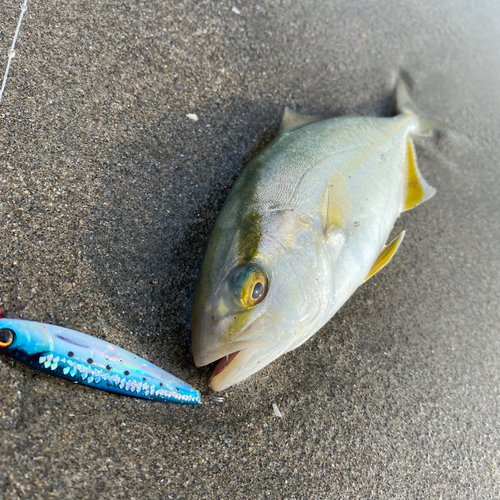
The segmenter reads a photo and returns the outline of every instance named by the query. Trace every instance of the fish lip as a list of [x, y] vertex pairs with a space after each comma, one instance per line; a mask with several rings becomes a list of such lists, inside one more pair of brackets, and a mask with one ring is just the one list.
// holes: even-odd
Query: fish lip
[[231, 386], [234, 382], [227, 380], [227, 372], [230, 372], [230, 365], [239, 358], [243, 357], [247, 353], [249, 349], [244, 349], [246, 350], [236, 351], [236, 354], [233, 358], [221, 371], [216, 374], [215, 373], [217, 370], [217, 365], [210, 378], [209, 384], [211, 388], [214, 392], [218, 392], [222, 391]]
[[249, 372], [242, 375], [242, 370], [261, 350], [260, 345], [256, 348], [253, 346], [239, 351], [225, 367], [222, 371], [218, 372], [214, 377], [213, 373], [208, 384], [214, 392], [220, 392], [246, 379], [251, 375], [255, 373], [268, 363], [264, 363], [260, 368], [253, 369]]
[[248, 348], [254, 348], [267, 345], [270, 343], [265, 340], [243, 340], [241, 341], [237, 341], [230, 343], [210, 352], [194, 356], [194, 361], [196, 366], [199, 367], [205, 366], [217, 361], [224, 357], [234, 353], [238, 351], [242, 351]]

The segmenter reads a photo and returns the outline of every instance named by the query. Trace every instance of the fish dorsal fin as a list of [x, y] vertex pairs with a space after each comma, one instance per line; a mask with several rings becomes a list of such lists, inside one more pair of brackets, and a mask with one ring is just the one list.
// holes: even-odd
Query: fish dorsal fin
[[411, 139], [407, 139], [406, 168], [407, 172], [406, 195], [405, 201], [402, 210], [405, 211], [412, 209], [432, 197], [437, 191], [427, 183], [418, 169], [414, 145]]
[[281, 133], [285, 132], [289, 132], [306, 124], [312, 123], [321, 120], [321, 118], [304, 115], [299, 114], [291, 110], [287, 106], [285, 108], [279, 132]]
[[398, 249], [405, 235], [404, 229], [392, 242], [385, 246], [375, 262], [372, 267], [370, 271], [364, 280], [365, 282], [379, 271], [388, 264]]
[[325, 235], [333, 229], [338, 228], [345, 230], [351, 218], [352, 203], [346, 180], [340, 172], [336, 171], [330, 178], [326, 186], [324, 191], [321, 211], [322, 221]]

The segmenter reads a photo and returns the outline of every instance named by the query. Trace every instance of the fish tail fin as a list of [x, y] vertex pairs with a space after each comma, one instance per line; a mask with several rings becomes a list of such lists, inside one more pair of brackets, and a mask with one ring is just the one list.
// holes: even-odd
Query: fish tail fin
[[[431, 198], [436, 192], [435, 188], [429, 185], [422, 175], [418, 167], [416, 154], [414, 145], [412, 139], [407, 137], [406, 154], [406, 190], [404, 199], [401, 207], [401, 211], [407, 211], [417, 206]], [[398, 78], [395, 95], [395, 112], [410, 115], [416, 124], [417, 133], [423, 135], [427, 135], [437, 128], [447, 128], [447, 124], [442, 121], [431, 119], [422, 114], [414, 104], [410, 94], [411, 82], [409, 75], [405, 72], [401, 71]]]
[[418, 133], [422, 135], [429, 135], [435, 128], [448, 128], [447, 124], [442, 121], [428, 118], [422, 113], [418, 109], [413, 102], [410, 91], [411, 87], [411, 77], [404, 71], [400, 71], [397, 82], [396, 87], [394, 106], [396, 113], [409, 114], [413, 116], [418, 125]]

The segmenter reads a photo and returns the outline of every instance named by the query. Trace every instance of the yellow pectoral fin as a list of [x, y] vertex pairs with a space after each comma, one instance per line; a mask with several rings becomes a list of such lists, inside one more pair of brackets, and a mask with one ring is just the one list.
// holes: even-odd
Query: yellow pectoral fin
[[419, 171], [415, 153], [415, 149], [412, 141], [408, 138], [407, 143], [407, 153], [406, 157], [407, 167], [407, 181], [406, 198], [403, 211], [409, 210], [417, 206], [430, 198], [435, 194], [436, 190], [427, 183]]
[[379, 271], [386, 265], [388, 264], [398, 249], [405, 235], [404, 229], [392, 242], [386, 245], [373, 265], [370, 271], [364, 280], [365, 282]]
[[336, 171], [331, 177], [328, 182], [324, 192], [322, 206], [322, 220], [325, 235], [333, 229], [338, 228], [345, 230], [351, 218], [352, 204], [351, 197], [349, 192], [347, 183], [344, 177], [340, 172]]

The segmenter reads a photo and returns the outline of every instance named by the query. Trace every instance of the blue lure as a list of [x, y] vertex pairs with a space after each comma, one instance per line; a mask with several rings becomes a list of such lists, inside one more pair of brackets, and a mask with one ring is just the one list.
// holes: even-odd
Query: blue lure
[[3, 318], [0, 322], [0, 353], [11, 357], [46, 373], [95, 388], [124, 395], [156, 401], [190, 404], [200, 404], [200, 394], [194, 388], [153, 364], [115, 345], [83, 333], [57, 326], [36, 322]]

